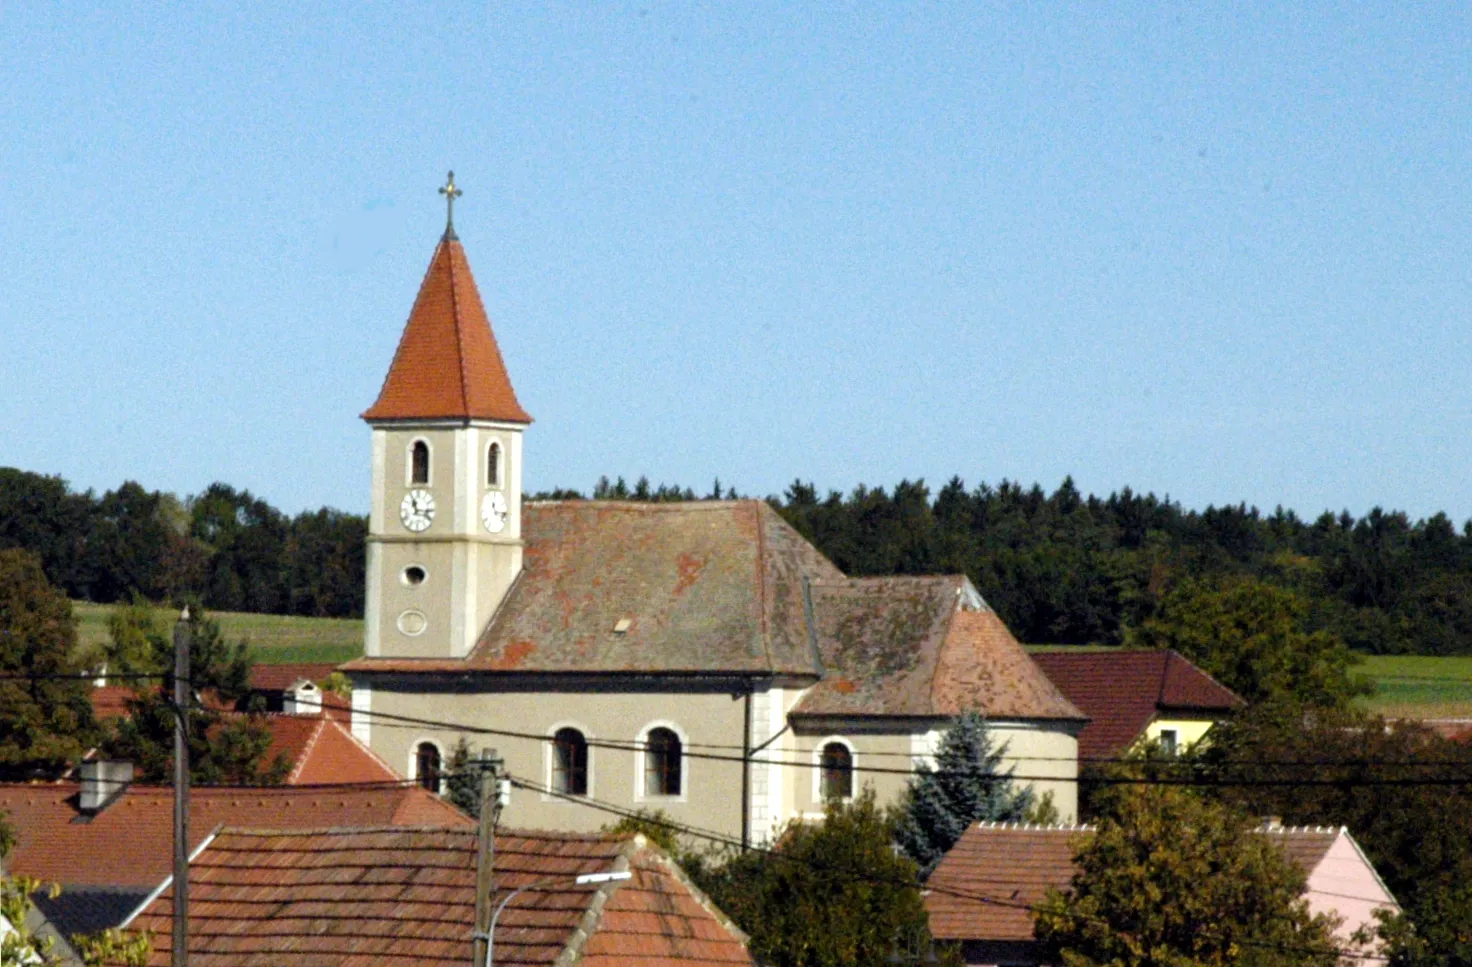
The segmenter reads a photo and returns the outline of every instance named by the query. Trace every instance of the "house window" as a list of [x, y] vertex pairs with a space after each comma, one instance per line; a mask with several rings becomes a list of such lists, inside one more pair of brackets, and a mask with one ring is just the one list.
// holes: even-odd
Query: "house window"
[[1175, 757], [1178, 752], [1178, 731], [1174, 729], [1162, 729], [1159, 734], [1159, 745], [1162, 753], [1168, 757]]
[[429, 484], [430, 454], [428, 444], [422, 440], [417, 440], [411, 446], [411, 484], [420, 485], [425, 485]]
[[682, 744], [680, 738], [670, 728], [658, 727], [649, 731], [645, 741], [645, 769], [644, 786], [645, 794], [651, 796], [680, 796], [682, 788]]
[[851, 799], [853, 795], [853, 762], [852, 753], [848, 746], [841, 742], [833, 741], [824, 745], [821, 755], [821, 796], [824, 801]]
[[500, 477], [501, 449], [498, 443], [492, 441], [487, 452], [487, 485], [493, 487], [500, 487]]
[[440, 751], [434, 743], [425, 741], [419, 744], [416, 750], [415, 762], [416, 766], [415, 778], [420, 786], [429, 791], [438, 793], [440, 788], [441, 772], [441, 762]]
[[588, 747], [586, 739], [578, 729], [568, 727], [560, 729], [554, 735], [552, 750], [552, 787], [556, 792], [568, 795], [586, 795], [588, 791]]

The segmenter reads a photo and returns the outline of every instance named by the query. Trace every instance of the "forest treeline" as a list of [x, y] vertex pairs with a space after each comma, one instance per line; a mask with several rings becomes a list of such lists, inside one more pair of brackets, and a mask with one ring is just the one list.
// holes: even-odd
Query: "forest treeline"
[[136, 596], [167, 603], [194, 597], [211, 609], [331, 617], [360, 617], [363, 612], [366, 517], [325, 508], [290, 517], [250, 493], [216, 482], [199, 495], [182, 499], [168, 492], [151, 491], [132, 481], [104, 493], [74, 492], [62, 478], [0, 467], [0, 549], [21, 547], [39, 556], [49, 581], [75, 599], [104, 603], [130, 600]]
[[[1103, 498], [1081, 494], [1069, 478], [1051, 493], [1007, 481], [970, 487], [955, 478], [934, 492], [922, 481], [828, 493], [800, 480], [770, 502], [842, 570], [853, 575], [965, 573], [1022, 641], [1041, 643], [1115, 643], [1156, 611], [1167, 592], [1186, 579], [1254, 578], [1299, 595], [1314, 626], [1335, 632], [1355, 649], [1375, 653], [1472, 654], [1472, 520], [1458, 528], [1444, 513], [1415, 522], [1402, 512], [1375, 509], [1363, 516], [1325, 513], [1309, 521], [1281, 507], [1268, 514], [1242, 504], [1193, 510], [1167, 499], [1126, 489]], [[218, 482], [199, 495], [183, 499], [129, 482], [101, 495], [74, 492], [58, 477], [0, 468], [0, 547], [22, 546], [40, 555], [49, 579], [75, 598], [108, 603], [138, 594], [155, 601], [196, 594], [210, 609], [355, 617], [362, 614], [366, 517], [328, 509], [288, 516], [248, 493]], [[734, 497], [718, 480], [710, 492], [604, 479], [587, 495], [566, 488], [534, 495], [539, 498], [675, 501]]]

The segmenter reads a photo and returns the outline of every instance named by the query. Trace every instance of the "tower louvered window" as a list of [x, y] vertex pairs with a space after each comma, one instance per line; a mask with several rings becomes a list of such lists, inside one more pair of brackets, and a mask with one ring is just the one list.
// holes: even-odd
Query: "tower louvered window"
[[419, 785], [429, 791], [438, 793], [440, 789], [441, 769], [441, 761], [439, 748], [430, 742], [423, 742], [416, 748], [416, 773], [415, 778]]
[[493, 487], [500, 486], [501, 480], [500, 466], [501, 462], [501, 449], [498, 443], [492, 442], [489, 447], [487, 453], [487, 485]]
[[428, 444], [421, 440], [413, 443], [411, 450], [411, 484], [422, 485], [429, 483], [429, 472], [430, 456]]

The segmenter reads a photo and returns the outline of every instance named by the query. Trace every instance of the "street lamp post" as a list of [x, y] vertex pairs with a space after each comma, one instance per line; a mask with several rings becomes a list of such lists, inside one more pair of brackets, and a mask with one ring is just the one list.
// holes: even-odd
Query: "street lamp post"
[[[486, 937], [486, 954], [485, 967], [494, 967], [494, 938], [496, 926], [502, 912], [515, 897], [524, 892], [549, 886], [562, 881], [555, 879], [546, 879], [531, 883], [512, 891], [497, 907], [492, 917]], [[629, 880], [633, 874], [627, 871], [584, 874], [576, 876], [572, 881], [574, 885], [588, 885]]]

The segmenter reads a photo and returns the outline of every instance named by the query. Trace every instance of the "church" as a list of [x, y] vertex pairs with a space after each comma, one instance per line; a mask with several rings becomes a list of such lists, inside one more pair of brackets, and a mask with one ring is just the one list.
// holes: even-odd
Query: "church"
[[[914, 763], [930, 759], [948, 722], [970, 708], [985, 714], [1018, 779], [1051, 796], [1065, 822], [1076, 816], [1078, 734], [1088, 719], [1057, 690], [964, 575], [850, 579], [761, 500], [685, 502], [524, 501], [521, 480], [533, 420], [517, 396], [451, 217], [432, 257], [378, 397], [362, 416], [371, 429], [372, 490], [368, 544], [364, 657], [343, 666], [353, 685], [352, 731], [403, 775], [433, 786], [457, 741], [496, 748], [519, 785], [501, 819], [514, 826], [589, 831], [616, 821], [616, 811], [661, 810], [674, 821], [744, 843], [765, 843], [789, 820], [821, 815], [826, 801], [852, 797], [869, 784], [884, 803], [901, 794]], [[453, 210], [453, 177], [444, 190]]]

